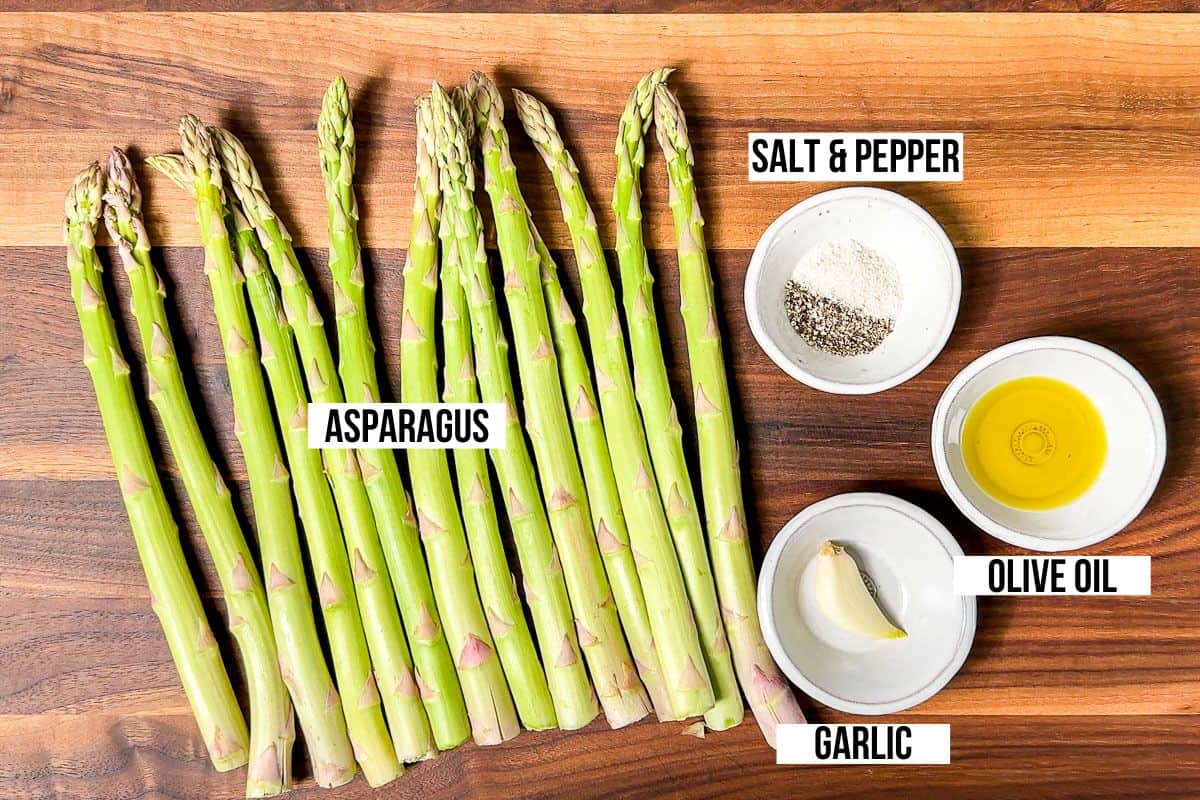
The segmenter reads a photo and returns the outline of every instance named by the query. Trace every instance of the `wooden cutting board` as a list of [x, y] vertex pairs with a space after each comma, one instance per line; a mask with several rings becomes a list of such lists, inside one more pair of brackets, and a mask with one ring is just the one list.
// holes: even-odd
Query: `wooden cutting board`
[[[1152, 597], [982, 600], [975, 648], [962, 671], [941, 694], [901, 718], [953, 724], [952, 767], [778, 768], [753, 723], [696, 741], [674, 724], [526, 734], [499, 748], [466, 746], [411, 768], [386, 796], [455, 797], [875, 796], [934, 797], [1195, 797], [1200, 776], [1200, 462], [1200, 249], [1200, 62], [1200, 22], [1189, 16], [940, 14], [782, 15], [129, 14], [8, 14], [0, 25], [0, 695], [0, 798], [240, 797], [243, 774], [218, 775], [208, 766], [147, 599], [85, 370], [60, 242], [62, 199], [72, 175], [116, 143], [143, 155], [178, 148], [174, 124], [185, 111], [228, 126], [246, 138], [328, 301], [324, 264], [325, 221], [313, 127], [322, 90], [333, 73], [345, 74], [354, 92], [364, 238], [384, 363], [395, 378], [400, 277], [406, 243], [413, 153], [412, 99], [435, 79], [451, 85], [478, 67], [549, 102], [577, 156], [608, 242], [615, 122], [631, 85], [647, 68], [669, 63], [689, 118], [738, 402], [754, 530], [762, 547], [799, 508], [836, 492], [865, 489], [895, 492], [936, 514], [971, 554], [1016, 553], [967, 524], [938, 488], [927, 443], [933, 405], [952, 374], [982, 352], [1019, 337], [1052, 333], [1086, 337], [1117, 350], [1144, 372], [1165, 405], [1171, 448], [1164, 480], [1146, 512], [1123, 533], [1088, 552], [1153, 556]], [[801, 388], [772, 365], [750, 337], [741, 306], [742, 276], [757, 235], [780, 211], [826, 186], [746, 182], [746, 133], [753, 130], [964, 130], [965, 182], [894, 186], [927, 207], [946, 227], [963, 260], [964, 297], [958, 327], [942, 357], [916, 379], [883, 395], [844, 399]], [[215, 447], [249, 508], [192, 211], [179, 191], [143, 169], [155, 255], [171, 283], [171, 304]], [[648, 223], [677, 395], [686, 399], [686, 368], [662, 162], [652, 145], [646, 180]], [[560, 251], [568, 242], [546, 174], [521, 133], [513, 129], [519, 171], [541, 228]], [[215, 617], [214, 578], [186, 503], [179, 503], [186, 537]], [[293, 796], [368, 797], [360, 780], [333, 793], [306, 787]], [[175, 498], [184, 497], [171, 460], [161, 460]], [[812, 720], [848, 719], [806, 700]], [[111, 278], [128, 318], [125, 281], [115, 269]]]

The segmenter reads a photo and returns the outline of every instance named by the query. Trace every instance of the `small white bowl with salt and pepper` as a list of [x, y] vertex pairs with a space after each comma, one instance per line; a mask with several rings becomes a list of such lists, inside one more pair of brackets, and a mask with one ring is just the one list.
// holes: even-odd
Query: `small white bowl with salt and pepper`
[[767, 355], [790, 376], [816, 389], [837, 394], [872, 394], [897, 386], [921, 372], [942, 350], [955, 323], [961, 295], [961, 272], [953, 246], [939, 224], [921, 207], [895, 192], [869, 187], [847, 187], [824, 192], [804, 200], [780, 216], [762, 235], [750, 261], [745, 284], [745, 308], [752, 333]]

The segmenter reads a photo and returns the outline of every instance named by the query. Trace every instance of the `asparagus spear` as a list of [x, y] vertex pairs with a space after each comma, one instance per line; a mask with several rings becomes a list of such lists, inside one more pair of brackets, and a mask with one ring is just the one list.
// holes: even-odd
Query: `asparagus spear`
[[[415, 761], [430, 757], [435, 751], [429, 724], [414, 678], [413, 665], [395, 595], [386, 570], [352, 572], [351, 562], [385, 563], [385, 558], [356, 462], [346, 469], [347, 452], [328, 449], [324, 456], [340, 512], [345, 541], [335, 540], [338, 578], [334, 583], [339, 591], [354, 586], [345, 610], [348, 645], [351, 630], [357, 631], [353, 647], [346, 652], [363, 662], [351, 672], [359, 686], [368, 674], [372, 660], [390, 727], [395, 752], [401, 761]], [[297, 404], [305, 398], [300, 369], [291, 346], [293, 333], [311, 378], [321, 378], [321, 364], [327, 367], [326, 375], [333, 376], [333, 362], [322, 322], [284, 229], [275, 216], [252, 161], [239, 140], [227, 131], [215, 129], [213, 133], [229, 185], [237, 197], [245, 226], [241, 237], [252, 250], [259, 252], [263, 241], [270, 249], [260, 261], [274, 265], [282, 286], [282, 308], [294, 305], [315, 312], [315, 316], [290, 314], [286, 332], [288, 346], [280, 350], [293, 365], [286, 369], [288, 381], [295, 380], [295, 390], [288, 389]], [[287, 435], [291, 448], [303, 453], [306, 477], [323, 485], [312, 495], [330, 492], [321, 473], [322, 453], [308, 450], [301, 431]], [[312, 394], [316, 402], [342, 402], [339, 382], [330, 381]], [[269, 284], [270, 291], [261, 294], [279, 304], [274, 282], [266, 273], [252, 277], [246, 273], [252, 291], [258, 283]], [[326, 517], [332, 526], [338, 519], [331, 503]], [[355, 724], [347, 715], [352, 740], [358, 743]], [[438, 640], [445, 652], [444, 639], [438, 633]], [[289, 451], [290, 462], [299, 459]], [[300, 469], [293, 467], [299, 482]]]
[[[545, 675], [508, 565], [500, 532], [485, 455], [477, 450], [460, 450], [454, 454], [455, 472], [470, 551], [477, 568], [477, 579], [488, 622], [523, 725], [533, 731], [556, 728], [557, 722]], [[441, 268], [443, 291], [444, 379], [443, 400], [448, 403], [473, 403], [479, 400], [468, 331], [464, 327], [467, 311], [458, 276], [460, 266], [452, 232], [445, 237]]]
[[486, 189], [492, 204], [505, 276], [505, 297], [513, 327], [529, 430], [551, 521], [576, 616], [579, 636], [600, 700], [611, 727], [621, 727], [642, 718], [649, 711], [649, 701], [637, 675], [618, 620], [611, 591], [593, 532], [592, 521], [562, 392], [545, 303], [540, 290], [540, 261], [529, 230], [528, 213], [519, 187], [502, 119], [503, 107], [497, 86], [484, 76], [474, 72], [469, 84], [480, 134]]
[[641, 678], [646, 687], [660, 721], [676, 718], [663, 682], [642, 586], [630, 543], [630, 539], [607, 441], [598, 407], [591, 373], [577, 328], [576, 318], [558, 277], [557, 266], [531, 218], [530, 228], [540, 258], [543, 291], [559, 361], [564, 394], [571, 403], [571, 421], [580, 453], [585, 483], [595, 522], [597, 540], [613, 590], [619, 615]]
[[[459, 678], [466, 701], [475, 741], [480, 745], [499, 744], [520, 732], [516, 712], [476, 588], [475, 576], [455, 496], [445, 450], [414, 449], [407, 452], [414, 497], [423, 542], [452, 653], [456, 653]], [[437, 260], [437, 173], [428, 141], [430, 134], [428, 98], [418, 104], [418, 157], [412, 229], [405, 267], [401, 338], [401, 397], [404, 402], [437, 402], [437, 359], [434, 337]]]
[[[320, 603], [341, 693], [348, 731], [358, 761], [371, 786], [384, 785], [404, 773], [398, 755], [415, 760], [429, 755], [433, 741], [412, 674], [412, 665], [387, 575], [351, 568], [331, 489], [323, 469], [321, 452], [307, 447], [307, 400], [300, 377], [291, 331], [287, 325], [274, 283], [266, 268], [267, 258], [245, 216], [235, 207], [236, 244], [262, 343], [263, 360], [273, 392], [277, 416], [284, 431], [285, 449], [292, 471]], [[371, 617], [373, 637], [387, 643], [373, 667], [356, 596], [360, 592], [367, 597], [380, 586], [389, 602], [390, 618]], [[362, 563], [361, 549], [353, 549], [356, 568]], [[383, 712], [385, 707], [393, 734], [390, 739]]]
[[[453, 459], [464, 524], [483, 606], [521, 721], [526, 728], [540, 730], [556, 727], [557, 721], [546, 678], [509, 567], [500, 533], [485, 452], [473, 449], [456, 450]], [[460, 282], [460, 258], [453, 229], [451, 203], [445, 203], [440, 220], [442, 315], [444, 381], [442, 399], [449, 403], [476, 403], [479, 399], [472, 355], [468, 313]], [[432, 104], [440, 102], [449, 108], [449, 98], [435, 85], [433, 99], [421, 98], [417, 104], [417, 176], [414, 191], [414, 229], [430, 223], [428, 209], [437, 208], [441, 198], [436, 160], [436, 137]]]
[[[438, 749], [448, 750], [465, 741], [469, 734], [468, 717], [454, 662], [447, 646], [419, 538], [417, 523], [392, 450], [361, 450], [358, 458], [380, 538], [388, 564], [367, 564], [373, 571], [391, 571], [416, 657], [418, 683]], [[373, 402], [380, 397], [372, 339], [365, 307], [365, 285], [357, 229], [358, 211], [353, 185], [355, 142], [347, 88], [343, 78], [335, 78], [325, 94], [317, 130], [329, 213], [330, 256], [328, 265], [333, 277], [339, 350], [339, 373], [347, 402]], [[323, 365], [321, 383], [334, 382]], [[296, 279], [280, 278], [286, 289]], [[310, 325], [316, 304], [308, 305]], [[310, 386], [316, 376], [309, 375]]]
[[206, 253], [206, 266], [234, 404], [235, 429], [247, 467], [271, 613], [284, 681], [288, 685], [308, 745], [317, 782], [324, 786], [338, 786], [352, 779], [356, 769], [339, 698], [325, 662], [306, 583], [288, 473], [282, 455], [253, 336], [243, 287], [244, 279], [235, 262], [224, 218], [224, 193], [220, 166], [208, 131], [194, 116], [184, 116], [180, 125], [184, 156], [192, 177], [199, 226]]
[[127, 276], [148, 375], [148, 395], [163, 424], [201, 530], [219, 576], [233, 634], [246, 669], [250, 704], [250, 734], [247, 797], [269, 797], [291, 788], [291, 757], [295, 736], [293, 707], [281, 676], [265, 592], [227, 488], [209, 452], [192, 406], [173, 344], [164, 301], [165, 289], [150, 260], [150, 244], [142, 218], [141, 195], [131, 164], [123, 151], [114, 147], [108, 161], [104, 220]]
[[509, 409], [505, 447], [489, 451], [496, 470], [523, 575], [525, 597], [531, 613], [559, 727], [572, 731], [590, 723], [599, 709], [582, 660], [567, 591], [533, 466], [515, 405], [515, 394], [508, 364], [508, 347], [502, 332], [484, 246], [482, 221], [474, 200], [475, 182], [468, 141], [468, 127], [474, 124], [463, 92], [455, 90], [456, 114], [446, 105], [443, 94], [435, 92], [433, 106], [440, 180], [443, 190], [443, 213], [456, 241], [462, 275], [456, 279], [443, 269], [443, 289], [448, 299], [463, 293], [468, 304], [480, 394], [486, 402], [502, 403]]
[[653, 282], [642, 237], [642, 214], [640, 204], [640, 176], [645, 154], [644, 137], [650, 121], [655, 89], [664, 83], [671, 70], [659, 69], [644, 75], [631, 94], [620, 121], [616, 148], [617, 174], [613, 204], [617, 227], [617, 255], [621, 275], [625, 317], [629, 330], [636, 388], [656, 477], [681, 563], [705, 652], [716, 701], [704, 717], [708, 727], [721, 731], [741, 723], [745, 713], [730, 655], [701, 520], [683, 447], [682, 434], [667, 374], [652, 291]]
[[90, 374], [126, 511], [149, 588], [152, 608], [160, 621], [176, 668], [213, 764], [221, 772], [247, 764], [249, 735], [180, 544], [177, 525], [164, 495], [134, 394], [128, 365], [122, 354], [114, 320], [107, 302], [95, 246], [95, 231], [101, 211], [103, 176], [99, 163], [92, 163], [77, 176], [66, 197], [64, 234], [67, 246], [67, 263], [84, 345], [84, 363]]
[[655, 88], [654, 107], [657, 136], [667, 161], [671, 208], [677, 239], [683, 316], [693, 388], [700, 457], [701, 484], [713, 567], [736, 672], [765, 738], [774, 747], [777, 723], [804, 722], [803, 714], [765, 646], [757, 614], [754, 568], [749, 548], [738, 453], [731, 411], [731, 396], [724, 363], [711, 275], [703, 237], [703, 221], [696, 196], [693, 172], [693, 155], [681, 107], [664, 84]]
[[603, 419], [622, 503], [630, 522], [629, 531], [647, 601], [654, 638], [675, 718], [682, 718], [707, 712], [714, 704], [714, 696], [685, 583], [684, 554], [673, 544], [662, 502], [655, 485], [645, 437], [634, 396], [615, 297], [596, 227], [595, 218], [578, 178], [578, 170], [563, 143], [547, 110], [534, 97], [518, 94], [518, 109], [523, 125], [551, 171], [571, 235], [584, 294], [584, 308], [596, 370]]
[[[326, 471], [332, 482], [348, 550], [367, 554], [363, 561], [373, 564], [385, 563], [393, 586], [368, 578], [356, 588], [373, 660], [396, 663], [403, 645], [396, 632], [396, 602], [407, 637], [416, 674], [408, 677], [396, 668], [397, 682], [392, 686], [380, 676], [381, 691], [386, 699], [389, 692], [408, 699], [414, 684], [430, 688], [420, 677], [424, 674], [453, 674], [453, 666], [439, 620], [423, 558], [415, 534], [381, 540], [358, 464], [343, 451], [325, 451]], [[290, 235], [273, 210], [255, 166], [240, 141], [226, 130], [215, 134], [227, 179], [267, 251], [268, 261], [280, 287], [284, 311], [296, 339], [311, 399], [315, 402], [338, 403], [344, 399], [322, 317], [294, 249]], [[460, 742], [465, 735], [466, 713], [456, 682], [452, 693], [419, 692], [437, 743]], [[415, 720], [408, 744], [401, 737], [407, 726], [392, 724], [396, 755], [409, 762], [431, 756], [434, 748], [418, 734]], [[415, 553], [406, 550], [405, 541], [415, 547]]]

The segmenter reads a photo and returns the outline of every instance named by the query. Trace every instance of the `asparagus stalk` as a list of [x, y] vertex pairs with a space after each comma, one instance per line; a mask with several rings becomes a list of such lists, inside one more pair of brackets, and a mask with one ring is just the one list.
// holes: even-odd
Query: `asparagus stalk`
[[[476, 744], [499, 744], [520, 732], [516, 712], [476, 588], [475, 576], [444, 450], [414, 449], [407, 452], [415, 504], [436, 598], [441, 609], [451, 650], [457, 657], [457, 667]], [[414, 195], [413, 225], [405, 267], [401, 338], [401, 399], [405, 402], [437, 402], [437, 358], [434, 335], [437, 276], [437, 172], [429, 146], [430, 127], [427, 97], [418, 104], [417, 174]]]
[[616, 148], [617, 172], [613, 206], [617, 227], [617, 256], [620, 269], [625, 316], [629, 331], [636, 389], [657, 481], [681, 563], [705, 652], [716, 701], [704, 718], [709, 728], [723, 730], [738, 725], [744, 717], [744, 708], [731, 659], [701, 520], [683, 447], [682, 433], [667, 374], [652, 291], [653, 282], [642, 237], [642, 215], [640, 203], [640, 176], [645, 154], [644, 137], [650, 121], [655, 89], [665, 82], [671, 70], [659, 69], [644, 75], [631, 94], [620, 121]]
[[646, 687], [660, 721], [676, 718], [663, 682], [642, 586], [630, 545], [630, 537], [595, 393], [592, 376], [578, 331], [575, 316], [558, 277], [557, 266], [531, 218], [530, 228], [540, 258], [543, 291], [559, 361], [564, 394], [570, 403], [571, 421], [579, 448], [585, 482], [595, 524], [597, 541], [613, 591], [619, 615], [639, 673]]
[[[483, 606], [521, 720], [526, 729], [541, 730], [556, 727], [557, 721], [546, 678], [509, 567], [500, 533], [485, 452], [473, 449], [461, 449], [454, 452], [453, 459], [464, 524]], [[460, 259], [451, 219], [450, 202], [445, 203], [440, 220], [442, 316], [444, 380], [442, 398], [447, 403], [474, 403], [479, 401], [467, 307], [460, 285]], [[432, 103], [440, 102], [449, 107], [449, 98], [435, 85], [433, 99], [421, 98], [417, 104], [417, 176], [414, 191], [414, 228], [430, 224], [428, 209], [437, 208], [441, 198], [438, 184], [440, 172], [436, 167], [436, 138]]]
[[224, 192], [220, 166], [208, 131], [194, 116], [184, 116], [180, 125], [184, 156], [192, 177], [199, 226], [206, 252], [206, 266], [234, 404], [235, 430], [246, 464], [282, 675], [290, 691], [310, 751], [316, 780], [322, 786], [338, 786], [352, 779], [356, 768], [338, 694], [325, 663], [308, 593], [287, 469], [282, 455], [253, 336], [243, 287], [244, 279], [235, 262], [224, 218]]
[[584, 308], [597, 375], [602, 415], [622, 504], [630, 522], [628, 527], [648, 608], [653, 609], [650, 620], [665, 682], [676, 719], [707, 712], [714, 705], [714, 695], [685, 582], [684, 553], [677, 553], [654, 479], [644, 431], [638, 414], [613, 287], [598, 236], [594, 214], [583, 191], [573, 159], [567, 151], [546, 108], [535, 99], [522, 93], [518, 95], [518, 111], [524, 126], [552, 174], [571, 235], [584, 294]]
[[655, 88], [654, 107], [657, 136], [667, 162], [671, 209], [677, 237], [681, 294], [681, 310], [685, 325], [699, 445], [701, 482], [713, 567], [736, 672], [765, 738], [774, 747], [777, 724], [803, 722], [804, 716], [766, 648], [757, 616], [755, 578], [748, 539], [737, 444], [732, 420], [730, 391], [724, 363], [712, 279], [703, 238], [703, 220], [696, 197], [693, 170], [693, 154], [682, 109], [665, 84]]
[[[325, 451], [326, 471], [332, 483], [348, 551], [361, 553], [366, 564], [386, 563], [393, 587], [364, 573], [365, 582], [355, 585], [370, 651], [375, 662], [396, 663], [403, 645], [396, 633], [396, 602], [407, 634], [415, 674], [407, 675], [397, 667], [394, 686], [379, 676], [386, 707], [389, 693], [397, 694], [406, 704], [415, 686], [429, 688], [420, 675], [454, 670], [433, 599], [430, 583], [414, 532], [410, 538], [416, 553], [408, 553], [398, 537], [381, 542], [358, 462], [343, 451]], [[344, 398], [322, 317], [294, 249], [290, 235], [273, 210], [255, 166], [240, 141], [226, 130], [215, 134], [227, 179], [267, 251], [268, 261], [280, 287], [285, 314], [298, 346], [310, 396], [314, 402], [340, 403]], [[460, 742], [467, 723], [460, 693], [450, 694], [419, 692], [437, 742]], [[396, 754], [406, 762], [430, 757], [435, 748], [420, 735], [416, 720], [410, 728], [402, 722], [391, 725]]]
[[546, 307], [540, 289], [540, 261], [529, 230], [528, 212], [519, 187], [503, 123], [503, 107], [497, 86], [484, 76], [474, 72], [469, 83], [480, 135], [487, 191], [492, 204], [505, 276], [505, 297], [513, 327], [529, 430], [551, 521], [576, 616], [580, 640], [607, 719], [612, 727], [621, 727], [642, 718], [649, 710], [649, 700], [636, 672], [619, 623], [611, 591], [597, 545], [585, 489], [564, 402]]
[[[590, 723], [599, 711], [582, 659], [564, 577], [537, 482], [534, 467], [515, 406], [515, 395], [508, 359], [508, 345], [503, 336], [484, 245], [482, 220], [474, 201], [475, 182], [468, 141], [468, 127], [473, 125], [464, 92], [455, 90], [456, 113], [446, 105], [444, 94], [434, 92], [433, 102], [440, 181], [443, 189], [443, 213], [457, 243], [461, 275], [456, 277], [443, 268], [443, 290], [449, 304], [461, 293], [468, 304], [480, 394], [486, 402], [502, 403], [509, 409], [505, 447], [489, 451], [499, 482], [522, 571], [525, 597], [531, 613], [559, 727], [572, 731]], [[442, 315], [464, 318], [457, 306], [455, 313]]]
[[[546, 678], [509, 569], [500, 533], [486, 457], [478, 450], [459, 450], [453, 458], [469, 546], [477, 569], [477, 579], [488, 622], [523, 725], [533, 731], [556, 728], [557, 720]], [[471, 352], [466, 305], [458, 277], [460, 266], [457, 247], [452, 230], [444, 239], [442, 262], [444, 359], [445, 369], [443, 400], [449, 403], [475, 403], [479, 398]]]
[[[235, 206], [236, 245], [262, 344], [263, 362], [272, 388], [277, 416], [284, 431], [285, 452], [292, 467], [300, 515], [304, 525], [312, 567], [347, 722], [347, 729], [358, 761], [371, 786], [382, 786], [404, 773], [397, 753], [420, 759], [433, 748], [429, 728], [411, 672], [411, 663], [387, 576], [359, 569], [353, 574], [330, 486], [323, 468], [321, 452], [307, 447], [307, 399], [301, 381], [292, 334], [286, 322], [274, 283], [266, 269], [267, 258], [245, 216]], [[391, 602], [392, 626], [371, 631], [390, 645], [372, 665], [356, 594], [361, 590], [366, 597], [375, 586], [382, 586]], [[392, 728], [395, 745], [384, 722], [384, 707]], [[362, 550], [355, 549], [355, 561], [358, 565]]]
[[[392, 450], [361, 450], [358, 455], [363, 479], [374, 515], [379, 537], [385, 548], [386, 564], [367, 564], [372, 571], [391, 571], [417, 664], [416, 677], [438, 749], [449, 750], [466, 740], [470, 731], [464, 697], [442, 627], [412, 508]], [[366, 312], [365, 287], [357, 229], [358, 211], [353, 185], [355, 142], [347, 88], [343, 78], [337, 77], [327, 90], [318, 124], [318, 134], [329, 216], [330, 253], [329, 268], [333, 276], [339, 352], [338, 369], [347, 402], [374, 402], [380, 397], [373, 343]], [[334, 382], [324, 363], [320, 365], [320, 377], [309, 374], [309, 383], [330, 384]], [[289, 275], [280, 278], [286, 290], [297, 278]], [[313, 325], [315, 304], [307, 305], [309, 324]]]
[[102, 268], [95, 250], [95, 231], [101, 211], [103, 176], [99, 163], [92, 163], [77, 176], [66, 197], [64, 234], [67, 247], [67, 263], [84, 345], [84, 363], [90, 374], [126, 511], [149, 588], [152, 608], [159, 620], [186, 695], [215, 769], [226, 772], [248, 762], [249, 734], [179, 541], [177, 526], [164, 494], [134, 395], [128, 364], [124, 359], [101, 277]]
[[[334, 604], [338, 615], [345, 618], [346, 665], [353, 685], [364, 686], [374, 661], [374, 674], [390, 726], [395, 754], [403, 761], [415, 761], [430, 757], [435, 750], [428, 720], [420, 699], [404, 628], [387, 570], [352, 570], [352, 564], [386, 562], [357, 463], [345, 468], [348, 453], [329, 449], [323, 454], [334, 492], [321, 516], [332, 527], [338, 520], [331, 501], [336, 499], [345, 540], [329, 538], [330, 558], [336, 561], [331, 595], [346, 597], [345, 604]], [[237, 198], [244, 224], [239, 238], [264, 264], [271, 263], [282, 287], [280, 300], [270, 275], [246, 272], [253, 302], [256, 284], [264, 284], [258, 300], [270, 299], [285, 310], [296, 307], [308, 310], [303, 314], [285, 312], [287, 345], [275, 351], [292, 364], [285, 369], [289, 395], [293, 398], [296, 419], [301, 419], [299, 405], [306, 396], [292, 346], [293, 334], [304, 364], [308, 364], [309, 384], [316, 402], [341, 402], [340, 382], [323, 378], [334, 375], [333, 361], [321, 318], [284, 229], [273, 212], [254, 165], [240, 141], [226, 130], [213, 130], [227, 181]], [[305, 464], [305, 479], [320, 484], [311, 494], [328, 496], [329, 489], [321, 470], [322, 452], [307, 450], [303, 428], [288, 433], [289, 461]], [[372, 732], [378, 712], [364, 708], [364, 735]], [[347, 718], [351, 739], [358, 745], [361, 738], [348, 710]], [[436, 638], [448, 655], [440, 632]], [[293, 467], [299, 485], [301, 469]], [[270, 248], [262, 258], [261, 243]], [[414, 625], [420, 617], [419, 611], [413, 615]]]
[[127, 276], [148, 375], [148, 396], [162, 421], [169, 444], [181, 472], [185, 487], [222, 585], [231, 630], [237, 642], [247, 676], [250, 705], [250, 734], [247, 797], [275, 796], [291, 787], [291, 755], [295, 737], [293, 707], [281, 676], [265, 592], [227, 488], [209, 452], [192, 406], [171, 336], [164, 299], [166, 290], [150, 259], [150, 242], [143, 223], [140, 190], [126, 153], [115, 147], [109, 156], [104, 215], [106, 225]]

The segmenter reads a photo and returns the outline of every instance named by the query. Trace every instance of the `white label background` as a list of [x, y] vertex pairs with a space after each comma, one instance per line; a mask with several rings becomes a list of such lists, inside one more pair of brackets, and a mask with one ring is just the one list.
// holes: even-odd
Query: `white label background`
[[[507, 415], [503, 403], [309, 403], [308, 408], [308, 446], [313, 449], [478, 449], [499, 448], [505, 446], [507, 430]], [[484, 441], [463, 443], [427, 442], [382, 442], [378, 427], [372, 432], [367, 440], [353, 443], [326, 443], [325, 436], [331, 411], [335, 408], [342, 412], [348, 409], [372, 409], [382, 413], [394, 413], [402, 409], [409, 409], [417, 412], [449, 409], [468, 410], [482, 409], [486, 411], [484, 425], [486, 436]]]
[[[860, 180], [879, 182], [925, 181], [930, 182], [962, 182], [965, 169], [964, 138], [961, 132], [792, 132], [783, 133], [749, 132], [747, 142], [747, 179], [752, 182], [842, 182]], [[909, 170], [906, 161], [897, 164], [895, 171], [875, 171], [872, 158], [865, 159], [860, 169], [856, 167], [858, 141], [903, 140], [907, 142], [954, 141], [958, 143], [957, 158], [958, 171], [952, 172], [933, 172], [926, 170], [924, 157]], [[756, 157], [753, 144], [760, 139], [770, 143], [778, 141], [795, 141], [796, 152], [807, 170], [808, 145], [803, 142], [807, 139], [815, 139], [813, 172], [788, 170], [756, 172], [752, 167]], [[831, 167], [831, 143], [839, 138], [846, 157], [843, 171], [834, 171]], [[885, 160], [890, 166], [890, 150], [884, 145]], [[936, 157], [937, 163], [944, 164], [943, 155]]]
[[[834, 725], [802, 724], [786, 724], [778, 726], [776, 764], [788, 765], [935, 764], [950, 764], [950, 724]], [[912, 731], [905, 743], [911, 750], [911, 755], [904, 759], [850, 759], [830, 758], [822, 759], [817, 757], [817, 734], [819, 728], [830, 729], [831, 742], [837, 728], [855, 728], [880, 729], [877, 734], [881, 741], [886, 741], [884, 729], [894, 729], [906, 727]]]
[[[1086, 595], [1117, 596], [1122, 595], [1143, 596], [1151, 594], [1151, 565], [1149, 556], [1124, 556], [1094, 557], [1070, 556], [1019, 556], [1001, 557], [979, 556], [963, 556], [954, 558], [954, 590], [957, 595], [1050, 595], [1069, 596]], [[1023, 580], [1023, 561], [1064, 561], [1063, 571], [1065, 591], [1035, 591], [1031, 588], [1027, 591], [1014, 592], [1006, 591], [992, 591], [989, 584], [989, 569], [993, 561], [1013, 562], [1012, 569], [1018, 580]], [[1101, 592], [1094, 589], [1086, 592], [1079, 591], [1075, 579], [1076, 562], [1102, 560], [1108, 562], [1108, 582], [1117, 588], [1117, 592]]]

